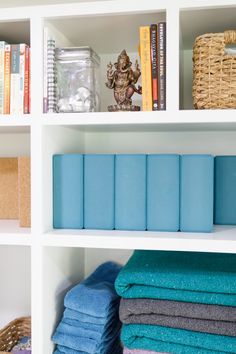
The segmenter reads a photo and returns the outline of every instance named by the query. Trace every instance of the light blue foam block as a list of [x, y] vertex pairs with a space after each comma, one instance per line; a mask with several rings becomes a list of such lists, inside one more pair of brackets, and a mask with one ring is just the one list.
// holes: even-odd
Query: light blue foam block
[[146, 230], [146, 155], [138, 154], [131, 155], [127, 154], [128, 155], [116, 155], [115, 161], [115, 228], [123, 230]]
[[179, 155], [171, 154], [165, 154], [161, 155], [148, 155], [147, 160], [147, 230], [168, 231], [179, 231], [179, 159], [180, 161]]
[[62, 155], [53, 155], [53, 224], [54, 228], [60, 228], [79, 229], [83, 228], [83, 155], [79, 154], [62, 154]]
[[106, 154], [88, 154], [84, 156], [84, 228], [91, 229], [114, 229], [114, 191], [115, 193], [114, 184], [115, 173], [114, 166], [114, 162], [115, 160], [114, 155]]
[[236, 225], [236, 156], [216, 156], [215, 159], [215, 201], [214, 218], [215, 224]]
[[181, 178], [180, 185], [180, 230], [188, 232], [211, 232], [213, 227], [213, 201], [214, 179], [214, 158], [210, 155], [182, 155], [180, 161], [180, 174]]

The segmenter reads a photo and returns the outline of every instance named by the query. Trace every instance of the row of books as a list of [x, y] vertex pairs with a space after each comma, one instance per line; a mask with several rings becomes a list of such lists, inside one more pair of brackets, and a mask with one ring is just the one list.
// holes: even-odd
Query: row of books
[[142, 78], [142, 103], [143, 111], [162, 110], [166, 109], [166, 22], [161, 22], [157, 24], [151, 24], [151, 26], [144, 26], [140, 27], [140, 51]]
[[30, 47], [26, 44], [23, 43], [10, 45], [4, 41], [0, 41], [0, 114], [26, 114], [30, 113]]

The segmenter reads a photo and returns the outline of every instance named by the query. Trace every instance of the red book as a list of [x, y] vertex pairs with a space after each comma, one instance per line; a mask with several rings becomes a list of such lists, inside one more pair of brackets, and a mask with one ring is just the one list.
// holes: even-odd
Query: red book
[[158, 68], [157, 57], [158, 59], [157, 50], [157, 25], [155, 24], [151, 24], [150, 30], [151, 44], [151, 57], [152, 77], [152, 93], [153, 103], [152, 110], [154, 111], [158, 110]]

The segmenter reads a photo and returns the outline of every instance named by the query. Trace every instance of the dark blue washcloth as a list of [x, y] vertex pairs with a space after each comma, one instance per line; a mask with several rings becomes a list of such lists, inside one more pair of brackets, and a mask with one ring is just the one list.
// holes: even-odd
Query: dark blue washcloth
[[115, 280], [121, 269], [121, 266], [115, 263], [111, 262], [106, 262], [98, 267], [90, 276], [79, 284], [72, 288], [67, 294], [64, 300], [64, 304], [67, 308], [87, 314], [91, 316], [100, 317], [107, 317], [111, 302], [119, 299], [114, 287]]
[[124, 298], [151, 298], [201, 303], [232, 306], [236, 306], [236, 255], [232, 254], [199, 253], [183, 252], [156, 251], [135, 251], [133, 255], [121, 271], [115, 282], [117, 293]]

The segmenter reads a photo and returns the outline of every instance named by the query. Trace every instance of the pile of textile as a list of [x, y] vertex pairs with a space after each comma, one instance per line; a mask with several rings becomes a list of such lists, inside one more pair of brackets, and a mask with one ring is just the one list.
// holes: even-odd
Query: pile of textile
[[178, 353], [185, 354], [211, 354], [236, 353], [236, 255], [226, 254], [155, 251], [135, 251], [133, 255], [117, 277], [115, 286], [118, 294], [122, 297], [120, 308], [120, 318], [123, 323], [121, 337], [123, 343], [125, 347], [124, 354]]
[[57, 346], [54, 354], [119, 354], [123, 352], [120, 345], [120, 332], [121, 324], [119, 320], [119, 308], [120, 298], [115, 291], [114, 284], [116, 278], [121, 268], [120, 266], [112, 262], [106, 262], [97, 268], [89, 277], [73, 288], [66, 294], [64, 301], [65, 308], [62, 320], [57, 327], [52, 339]]
[[31, 338], [27, 336], [23, 336], [16, 345], [12, 348], [11, 353], [14, 354], [31, 354]]

